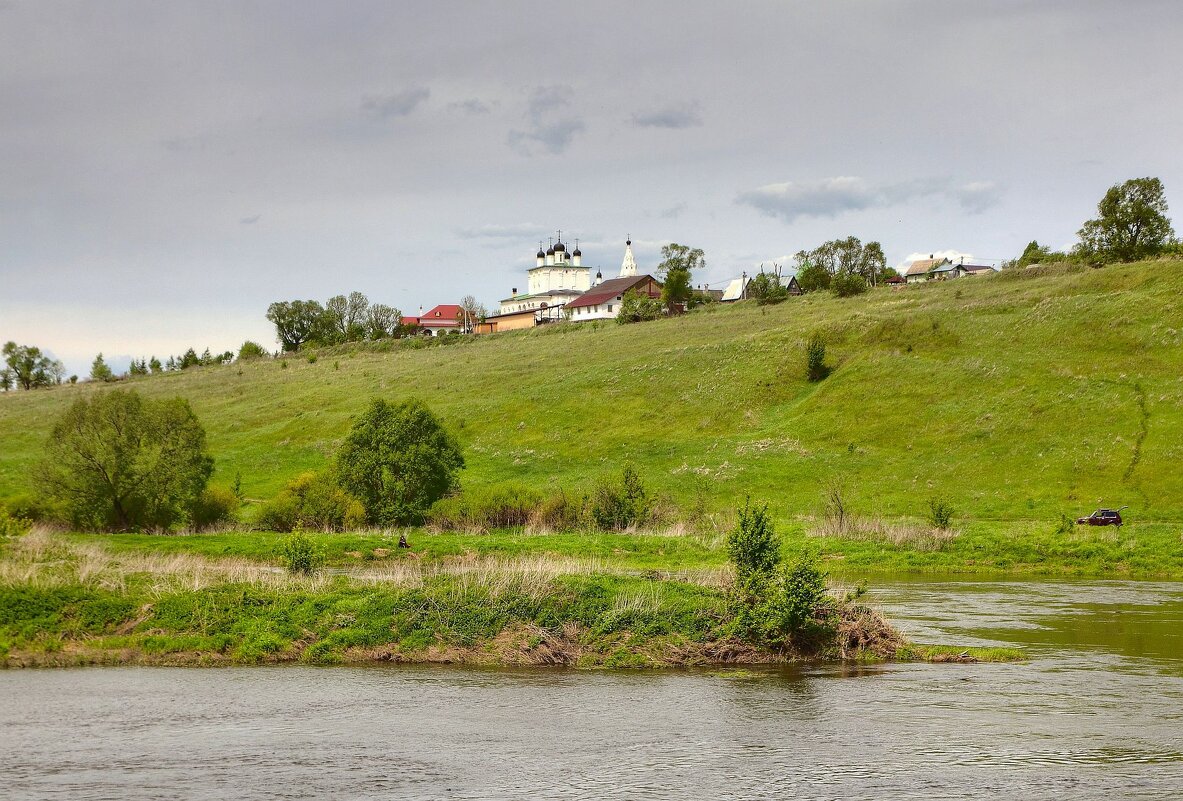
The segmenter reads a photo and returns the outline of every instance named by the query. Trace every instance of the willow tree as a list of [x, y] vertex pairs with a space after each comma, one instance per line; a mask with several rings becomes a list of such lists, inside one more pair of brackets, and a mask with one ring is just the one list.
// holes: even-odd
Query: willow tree
[[212, 474], [213, 462], [207, 451], [204, 430], [185, 399], [149, 400], [132, 391], [114, 390], [79, 399], [55, 422], [34, 479], [45, 498], [64, 507], [74, 525], [97, 530], [164, 529], [187, 520]]

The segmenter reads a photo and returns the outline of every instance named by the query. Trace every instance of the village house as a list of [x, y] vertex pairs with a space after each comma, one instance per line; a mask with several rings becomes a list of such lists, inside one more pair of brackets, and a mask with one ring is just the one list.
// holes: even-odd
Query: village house
[[419, 327], [426, 335], [437, 336], [447, 333], [465, 333], [464, 309], [460, 305], [454, 304], [440, 304], [425, 313], [421, 313], [418, 318], [403, 318], [404, 322], [409, 319], [416, 320]]
[[955, 263], [947, 258], [937, 259], [931, 255], [929, 259], [915, 260], [907, 269], [905, 276], [906, 283], [919, 283], [932, 280], [947, 280], [994, 272], [994, 268], [988, 265], [965, 264], [965, 257], [959, 257], [959, 261]]
[[[745, 271], [740, 278], [732, 280], [724, 290], [719, 298], [720, 302], [733, 302], [749, 298], [748, 290], [749, 286], [756, 276], [748, 276]], [[790, 295], [797, 296], [803, 294], [795, 273], [775, 275], [778, 279], [780, 284], [787, 290]]]
[[946, 258], [936, 258], [934, 253], [927, 259], [919, 259], [912, 262], [906, 271], [904, 277], [908, 284], [925, 282], [933, 279], [932, 270], [952, 263]]
[[611, 319], [616, 317], [625, 293], [635, 291], [652, 298], [659, 298], [661, 294], [661, 284], [651, 276], [646, 274], [639, 275], [630, 237], [627, 241], [619, 277], [605, 280], [601, 273], [597, 272], [596, 281], [588, 291], [567, 303], [564, 309], [567, 319], [578, 322], [600, 319]]

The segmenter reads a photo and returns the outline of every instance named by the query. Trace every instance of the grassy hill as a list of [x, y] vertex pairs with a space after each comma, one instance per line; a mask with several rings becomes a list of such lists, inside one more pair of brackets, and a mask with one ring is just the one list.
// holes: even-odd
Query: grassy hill
[[[212, 368], [124, 381], [147, 396], [185, 396], [206, 426], [220, 481], [240, 476], [247, 497], [268, 498], [298, 472], [326, 465], [354, 415], [373, 397], [422, 397], [456, 429], [467, 453], [466, 487], [513, 481], [578, 488], [633, 461], [651, 486], [686, 502], [701, 496], [710, 508], [727, 509], [747, 495], [767, 500], [782, 521], [820, 512], [825, 483], [840, 477], [858, 513], [918, 517], [935, 494], [948, 498], [961, 515], [980, 520], [1043, 520], [1090, 511], [1099, 504], [1128, 505], [1137, 521], [1183, 521], [1183, 261], [1084, 269], [1044, 268], [893, 291], [881, 289], [855, 300], [807, 295], [770, 308], [746, 304], [710, 307], [680, 318], [636, 325], [574, 324], [465, 340], [446, 347], [412, 347], [404, 342]], [[27, 478], [54, 418], [74, 399], [101, 388], [82, 385], [0, 396], [0, 497], [28, 491]], [[817, 385], [804, 380], [804, 340], [815, 330], [825, 335], [834, 374]]]

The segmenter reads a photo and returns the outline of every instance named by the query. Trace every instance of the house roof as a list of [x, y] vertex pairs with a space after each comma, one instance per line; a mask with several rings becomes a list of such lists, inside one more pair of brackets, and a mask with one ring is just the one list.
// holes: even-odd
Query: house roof
[[418, 325], [420, 317], [408, 316], [403, 316], [401, 319], [401, 325]]
[[[740, 299], [743, 295], [745, 287], [745, 282], [743, 278], [738, 278], [731, 281], [724, 290], [720, 301], [735, 301]], [[748, 281], [752, 280], [749, 277]]]
[[463, 313], [462, 307], [456, 304], [440, 304], [425, 313], [418, 318], [418, 325], [425, 327], [446, 327], [459, 326], [459, 319]]
[[907, 281], [903, 276], [895, 275], [888, 277], [885, 281], [885, 283], [895, 284], [904, 283]]
[[994, 268], [988, 265], [962, 265], [962, 267], [965, 271], [973, 273], [982, 272], [993, 272]]
[[489, 315], [485, 317], [485, 321], [528, 315], [533, 316], [542, 310], [538, 308], [530, 308], [522, 310], [501, 313], [493, 315]]
[[928, 273], [934, 268], [948, 262], [946, 258], [933, 258], [931, 259], [920, 259], [912, 262], [905, 274], [908, 275], [919, 275]]
[[575, 308], [595, 306], [621, 296], [627, 291], [654, 279], [648, 275], [630, 276], [621, 278], [609, 279], [590, 289], [577, 298], [567, 303], [565, 308]]

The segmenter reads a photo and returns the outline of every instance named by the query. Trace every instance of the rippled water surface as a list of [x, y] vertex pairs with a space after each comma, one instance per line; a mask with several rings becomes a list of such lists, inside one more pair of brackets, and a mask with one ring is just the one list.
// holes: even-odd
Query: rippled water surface
[[0, 673], [0, 797], [18, 799], [203, 799], [784, 798], [1183, 798], [1183, 584], [928, 581], [886, 584], [875, 598], [917, 641], [1022, 645], [1032, 657], [1023, 664], [897, 665], [860, 669], [819, 668], [748, 671], [595, 672], [386, 667], [363, 668], [99, 669]]

